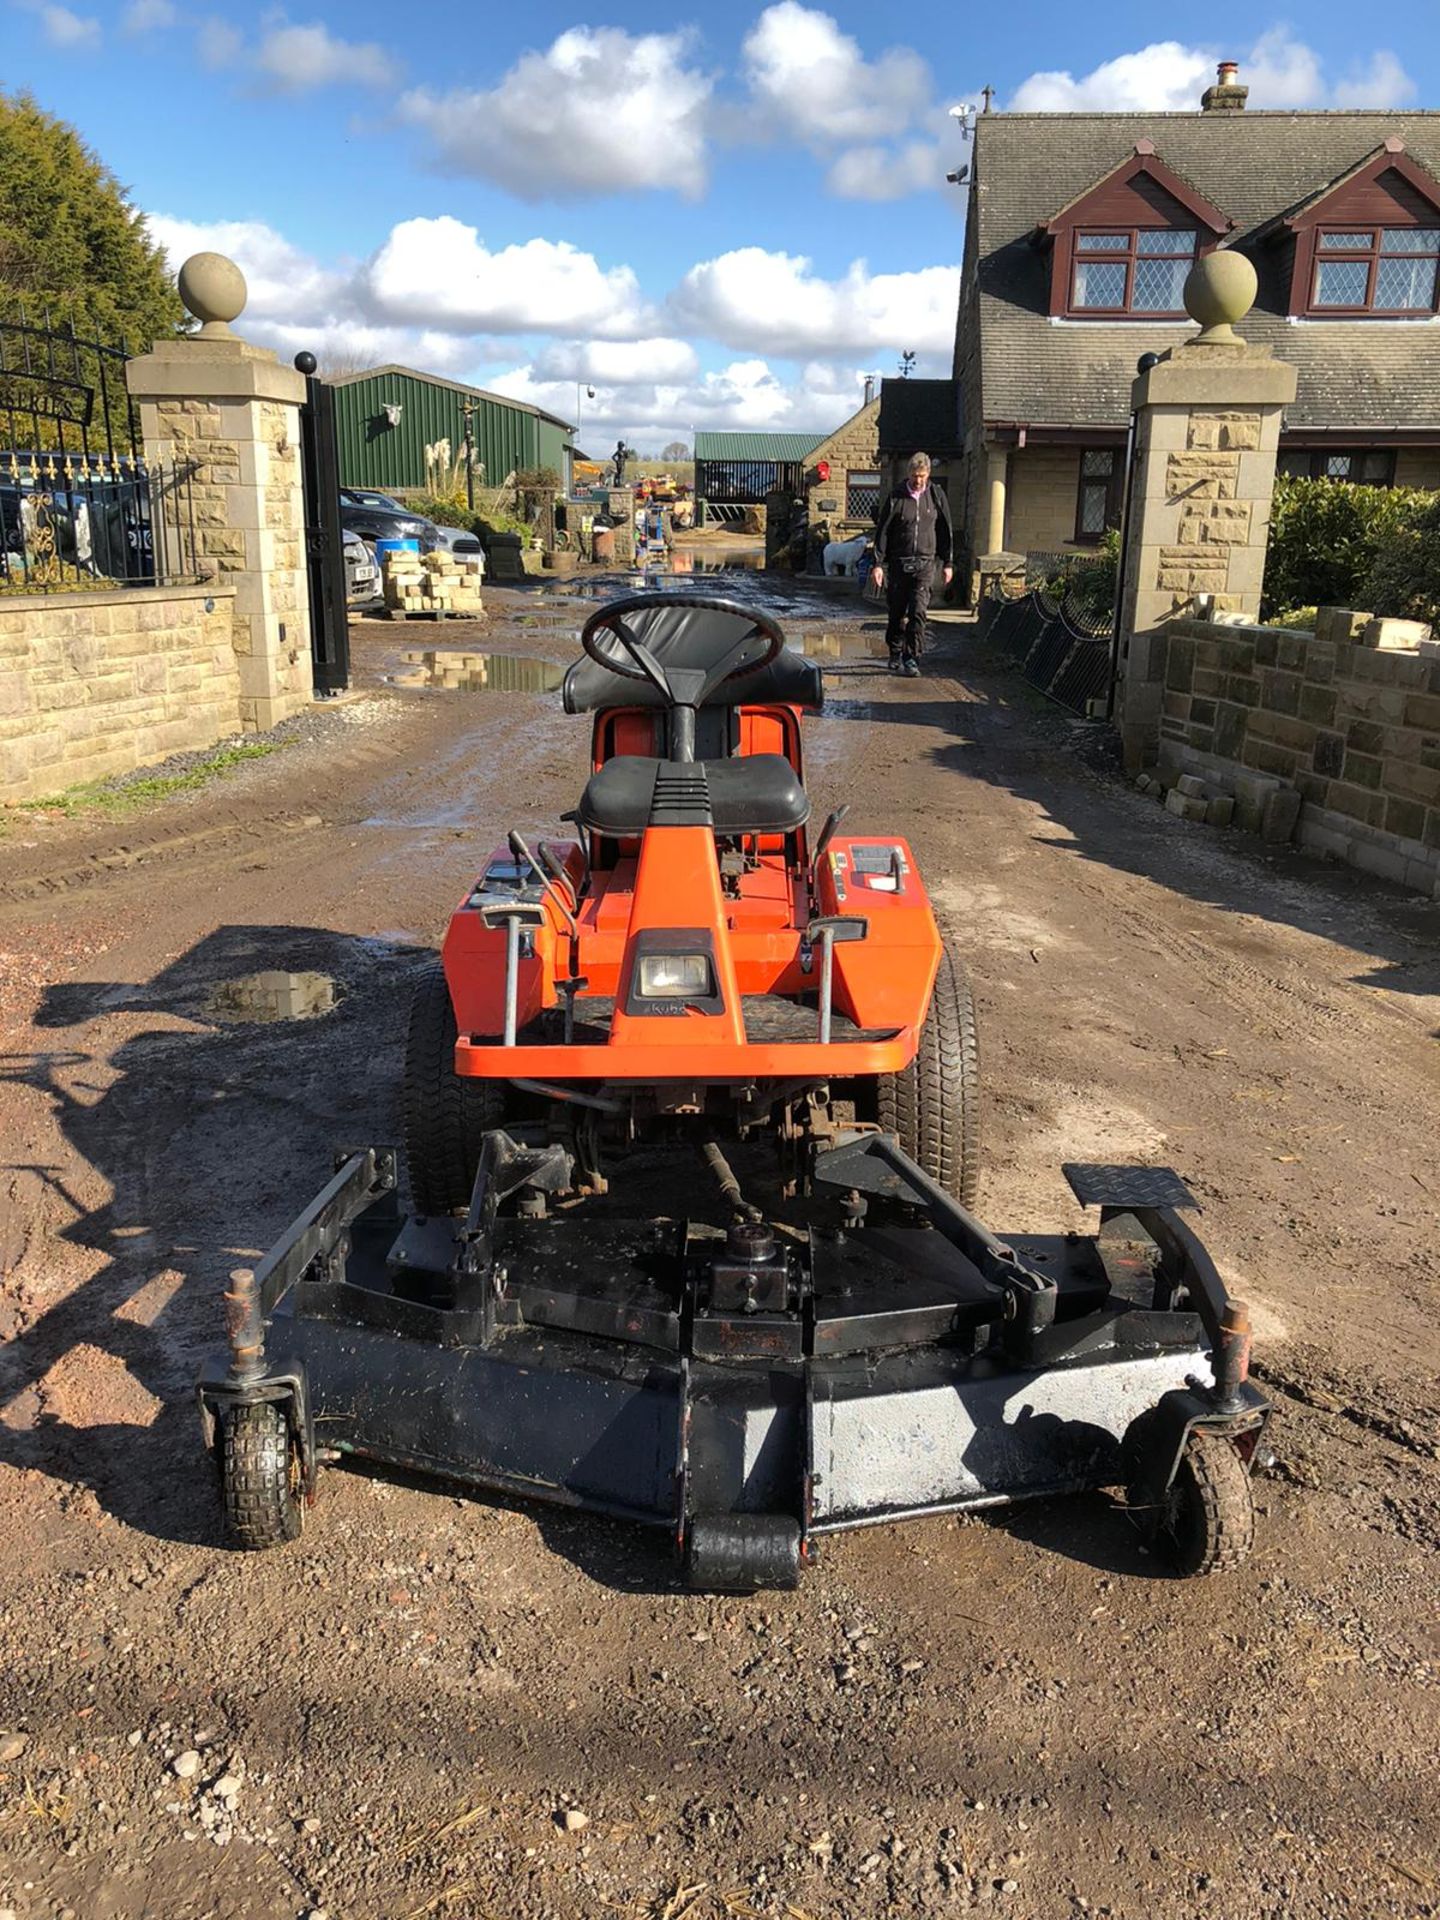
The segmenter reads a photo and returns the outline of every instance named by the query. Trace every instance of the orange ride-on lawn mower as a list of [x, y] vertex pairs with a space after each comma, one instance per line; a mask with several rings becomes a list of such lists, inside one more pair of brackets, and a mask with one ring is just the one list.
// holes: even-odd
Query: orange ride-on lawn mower
[[593, 714], [592, 771], [563, 842], [508, 840], [466, 892], [412, 1011], [405, 1090], [410, 1216], [401, 1217], [396, 1150], [354, 1151], [257, 1270], [236, 1273], [227, 1299], [230, 1352], [206, 1369], [198, 1390], [233, 1538], [255, 1548], [294, 1538], [314, 1497], [319, 1447], [645, 1523], [671, 1536], [690, 1586], [727, 1590], [792, 1586], [828, 1531], [1073, 1489], [1124, 1484], [1137, 1520], [1184, 1573], [1207, 1572], [1244, 1554], [1254, 1528], [1249, 1472], [1269, 1409], [1248, 1380], [1248, 1321], [1180, 1212], [1194, 1202], [1169, 1169], [1068, 1166], [1079, 1201], [1100, 1209], [1097, 1234], [995, 1236], [970, 1211], [977, 1174], [975, 1025], [968, 986], [944, 946], [909, 846], [892, 834], [847, 835], [839, 809], [811, 842], [800, 719], [822, 705], [822, 677], [765, 615], [721, 600], [668, 592], [619, 600], [593, 613], [562, 691], [567, 712]]

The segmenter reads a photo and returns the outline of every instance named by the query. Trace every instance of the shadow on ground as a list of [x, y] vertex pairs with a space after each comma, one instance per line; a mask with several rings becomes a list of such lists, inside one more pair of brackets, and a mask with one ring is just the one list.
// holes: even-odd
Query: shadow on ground
[[1009, 657], [964, 630], [957, 641], [951, 629], [927, 657], [927, 672], [958, 678], [972, 697], [958, 701], [947, 692], [900, 698], [880, 667], [856, 667], [847, 678], [846, 693], [858, 696], [829, 709], [836, 718], [928, 729], [935, 737], [927, 752], [933, 762], [1037, 804], [1054, 827], [1036, 840], [1083, 860], [1137, 875], [1208, 906], [1280, 924], [1366, 952], [1376, 964], [1353, 975], [1354, 983], [1417, 995], [1440, 995], [1440, 903], [1292, 847], [1269, 849], [1253, 836], [1180, 822], [1125, 783], [1109, 730], [1069, 714], [1027, 685]]

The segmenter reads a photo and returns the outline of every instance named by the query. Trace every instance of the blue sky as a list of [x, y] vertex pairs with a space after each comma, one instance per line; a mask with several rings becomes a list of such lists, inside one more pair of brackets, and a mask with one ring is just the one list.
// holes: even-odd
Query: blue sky
[[996, 110], [1193, 109], [1220, 56], [1238, 59], [1255, 107], [1440, 106], [1440, 9], [1424, 0], [1364, 12], [1338, 0], [1272, 13], [1225, 2], [1184, 14], [1133, 4], [894, 7], [746, 0], [731, 9], [641, 6], [630, 0], [582, 11], [548, 4], [485, 10], [437, 0], [414, 12], [375, 0], [216, 11], [204, 0], [0, 0], [0, 87], [25, 88], [78, 128], [125, 183], [173, 258], [212, 245], [239, 258], [252, 286], [242, 330], [288, 354], [307, 344], [337, 367], [397, 359], [530, 398], [572, 419], [581, 382], [584, 441], [622, 433], [646, 450], [702, 426], [828, 428], [855, 408], [866, 372], [891, 373], [903, 348], [919, 352], [921, 372], [948, 373], [963, 226], [964, 194], [943, 180], [968, 157], [963, 130], [949, 110], [994, 87]]

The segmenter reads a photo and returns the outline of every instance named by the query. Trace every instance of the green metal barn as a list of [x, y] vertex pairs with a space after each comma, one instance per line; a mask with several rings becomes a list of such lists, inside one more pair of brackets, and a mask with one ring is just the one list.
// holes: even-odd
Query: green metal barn
[[568, 484], [573, 426], [527, 403], [399, 365], [386, 365], [354, 373], [335, 376], [328, 383], [334, 390], [341, 484], [387, 491], [422, 488], [427, 484], [426, 449], [448, 441], [451, 461], [460, 459], [465, 441], [464, 406], [471, 406], [474, 455], [484, 470], [484, 485], [497, 486], [516, 470], [550, 466]]

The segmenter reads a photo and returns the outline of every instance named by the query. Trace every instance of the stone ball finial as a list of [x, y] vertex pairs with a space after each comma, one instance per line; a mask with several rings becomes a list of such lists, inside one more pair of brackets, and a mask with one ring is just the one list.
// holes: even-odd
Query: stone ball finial
[[1185, 279], [1182, 296], [1185, 309], [1202, 327], [1195, 344], [1244, 344], [1234, 330], [1234, 323], [1243, 318], [1253, 305], [1258, 289], [1257, 272], [1248, 257], [1232, 249], [1217, 249], [1199, 260]]
[[215, 252], [201, 252], [189, 257], [180, 268], [177, 278], [178, 289], [185, 308], [201, 322], [200, 337], [233, 337], [229, 323], [238, 317], [246, 305], [248, 289], [241, 269], [228, 257]]

